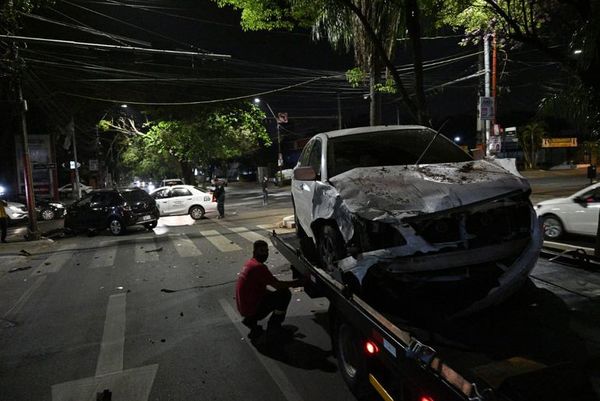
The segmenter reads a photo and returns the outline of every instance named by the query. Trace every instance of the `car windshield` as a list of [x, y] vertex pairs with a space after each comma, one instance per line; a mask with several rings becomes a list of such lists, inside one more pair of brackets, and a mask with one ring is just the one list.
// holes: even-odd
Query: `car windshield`
[[145, 191], [139, 190], [134, 190], [132, 191], [124, 191], [123, 190], [122, 195], [126, 200], [127, 202], [132, 203], [147, 201], [152, 199]]
[[[332, 177], [357, 167], [370, 167], [415, 164], [436, 133], [431, 130], [412, 130], [402, 130], [384, 131], [336, 137], [329, 139], [327, 152], [328, 168], [329, 176]], [[436, 138], [421, 160], [422, 164], [457, 162], [471, 161], [471, 157], [447, 138], [440, 134]]]

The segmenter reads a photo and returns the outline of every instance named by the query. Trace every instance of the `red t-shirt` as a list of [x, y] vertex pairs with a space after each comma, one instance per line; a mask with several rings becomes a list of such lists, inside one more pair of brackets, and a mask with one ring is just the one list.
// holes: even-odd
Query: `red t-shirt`
[[274, 284], [277, 280], [264, 264], [253, 258], [246, 262], [239, 275], [236, 286], [236, 297], [237, 307], [240, 314], [245, 317], [254, 315], [257, 311], [258, 306], [262, 298], [267, 291], [266, 286]]

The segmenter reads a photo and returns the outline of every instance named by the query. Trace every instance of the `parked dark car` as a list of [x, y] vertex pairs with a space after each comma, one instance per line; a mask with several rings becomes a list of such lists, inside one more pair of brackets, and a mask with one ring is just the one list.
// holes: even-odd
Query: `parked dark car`
[[155, 202], [146, 192], [138, 188], [128, 188], [126, 189], [117, 189], [95, 190], [84, 198], [68, 207], [64, 224], [65, 228], [76, 232], [80, 231], [109, 229], [113, 235], [119, 235], [125, 232], [127, 227], [135, 225], [142, 225], [149, 230], [156, 227], [159, 216], [159, 212]]
[[[50, 199], [36, 197], [35, 199], [37, 215], [38, 219], [43, 220], [48, 220], [59, 219], [63, 217], [65, 213], [66, 209], [64, 204], [60, 202], [54, 201]], [[25, 196], [18, 196], [17, 201], [26, 205], [27, 203]]]

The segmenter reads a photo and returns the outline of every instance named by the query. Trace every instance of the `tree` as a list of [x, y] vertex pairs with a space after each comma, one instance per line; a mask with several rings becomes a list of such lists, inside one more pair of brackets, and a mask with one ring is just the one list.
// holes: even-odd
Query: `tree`
[[537, 154], [541, 146], [545, 130], [541, 123], [537, 122], [532, 122], [518, 130], [518, 137], [519, 143], [523, 151], [527, 168], [532, 169], [537, 167]]
[[600, 2], [596, 0], [452, 0], [447, 2], [440, 20], [452, 26], [464, 28], [467, 34], [475, 37], [495, 31], [507, 45], [516, 44], [524, 44], [539, 50], [553, 61], [558, 62], [566, 72], [577, 79], [581, 87], [579, 92], [582, 98], [587, 98], [591, 107], [595, 127], [600, 126], [600, 78], [598, 72], [600, 68]]
[[[256, 149], [261, 144], [269, 146], [271, 141], [263, 124], [265, 115], [259, 108], [248, 102], [230, 104], [180, 111], [178, 116], [171, 116], [163, 111], [156, 111], [156, 115], [165, 114], [165, 116], [149, 121], [142, 130], [128, 125], [132, 122], [128, 119], [110, 123], [108, 127], [116, 127], [120, 132], [134, 135], [124, 146], [134, 146], [122, 152], [123, 162], [129, 167], [146, 175], [153, 175], [151, 169], [155, 169], [157, 174], [171, 163], [171, 171], [173, 160], [177, 161], [182, 175], [186, 182], [193, 182], [192, 168], [196, 166], [207, 166], [212, 163], [225, 161]], [[160, 163], [165, 163], [159, 170], [155, 167]]]
[[[392, 77], [395, 92], [399, 94], [411, 114], [419, 123], [430, 124], [426, 106], [423, 84], [422, 56], [420, 51], [421, 21], [420, 3], [415, 0], [398, 0], [394, 1], [378, 0], [369, 1], [363, 0], [286, 0], [282, 1], [264, 0], [213, 0], [222, 6], [229, 5], [242, 10], [241, 24], [244, 29], [251, 30], [291, 29], [297, 26], [315, 28], [316, 35], [325, 34], [334, 45], [344, 44], [346, 48], [353, 46], [355, 50], [355, 59], [359, 67], [368, 66], [372, 103], [377, 101], [373, 89], [377, 86], [375, 74], [379, 75], [379, 69], [384, 66]], [[412, 99], [392, 61], [396, 48], [396, 40], [399, 33], [404, 32], [404, 26], [413, 46], [416, 102]], [[376, 109], [374, 104], [371, 110], [371, 121], [376, 122]], [[431, 7], [431, 1], [421, 2]]]

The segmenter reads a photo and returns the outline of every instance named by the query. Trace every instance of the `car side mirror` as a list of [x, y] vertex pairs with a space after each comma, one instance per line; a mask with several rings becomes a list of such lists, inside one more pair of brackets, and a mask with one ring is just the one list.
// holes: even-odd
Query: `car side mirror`
[[316, 180], [316, 173], [312, 167], [310, 166], [302, 166], [304, 167], [299, 167], [295, 168], [293, 172], [294, 178], [295, 180], [306, 181], [312, 181]]
[[572, 199], [574, 202], [579, 204], [584, 207], [586, 207], [588, 206], [588, 202], [584, 199], [580, 197], [576, 197]]

